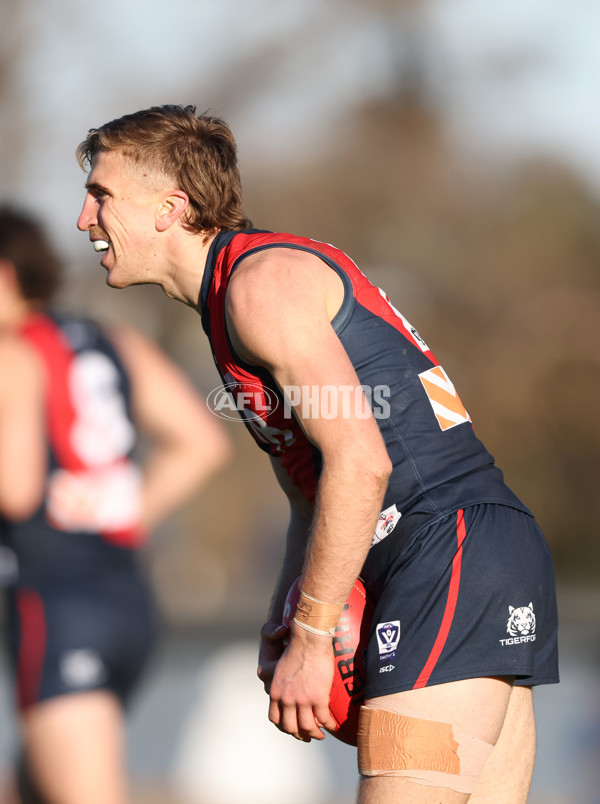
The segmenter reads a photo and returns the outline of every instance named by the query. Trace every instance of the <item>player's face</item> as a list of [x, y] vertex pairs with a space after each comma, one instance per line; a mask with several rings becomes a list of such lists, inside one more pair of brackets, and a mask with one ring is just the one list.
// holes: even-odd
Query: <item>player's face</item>
[[100, 152], [94, 160], [86, 185], [86, 197], [77, 224], [80, 231], [88, 231], [95, 250], [102, 254], [101, 263], [107, 270], [107, 282], [110, 286], [121, 288], [134, 284], [149, 283], [160, 283], [160, 261], [158, 257], [157, 231], [155, 227], [156, 213], [164, 194], [143, 176], [127, 159], [117, 152]]

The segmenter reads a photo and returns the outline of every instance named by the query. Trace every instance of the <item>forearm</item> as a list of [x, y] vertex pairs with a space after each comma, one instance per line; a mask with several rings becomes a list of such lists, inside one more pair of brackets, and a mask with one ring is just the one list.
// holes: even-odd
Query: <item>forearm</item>
[[[372, 461], [369, 468], [364, 469], [364, 461], [357, 461], [353, 449], [345, 448], [339, 460], [325, 461], [319, 488], [318, 503], [304, 566], [302, 592], [328, 604], [343, 603], [347, 598], [367, 555], [385, 492], [389, 470], [389, 461], [385, 452], [381, 461]], [[267, 686], [270, 696], [269, 719], [282, 730], [304, 740], [323, 739], [323, 729], [335, 729], [336, 725], [329, 709], [329, 697], [334, 673], [332, 637], [327, 633], [337, 624], [336, 605], [314, 606], [308, 600], [308, 607], [301, 610], [300, 605], [291, 624], [289, 646], [278, 661], [272, 679]]]
[[303, 591], [317, 599], [326, 602], [342, 602], [346, 600], [356, 579], [360, 573], [368, 552], [379, 514], [382, 509], [389, 471], [385, 460], [367, 467], [360, 462], [342, 459], [332, 467], [324, 466], [319, 489], [317, 508], [304, 567]]

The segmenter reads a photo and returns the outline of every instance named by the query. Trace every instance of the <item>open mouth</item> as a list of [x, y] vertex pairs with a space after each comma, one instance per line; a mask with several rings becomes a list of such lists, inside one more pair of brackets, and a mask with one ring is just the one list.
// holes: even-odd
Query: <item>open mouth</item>
[[109, 248], [109, 242], [102, 239], [91, 241], [95, 252], [106, 252]]

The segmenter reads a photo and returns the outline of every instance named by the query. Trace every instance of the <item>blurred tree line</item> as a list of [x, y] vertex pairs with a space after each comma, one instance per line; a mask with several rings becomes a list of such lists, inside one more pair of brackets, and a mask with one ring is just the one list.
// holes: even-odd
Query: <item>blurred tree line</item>
[[[247, 211], [257, 227], [303, 234], [342, 247], [419, 330], [450, 375], [473, 420], [475, 430], [494, 455], [509, 484], [534, 511], [550, 541], [560, 579], [594, 579], [598, 576], [600, 548], [594, 536], [596, 520], [593, 498], [600, 483], [600, 424], [594, 413], [600, 390], [600, 343], [597, 332], [600, 303], [600, 203], [580, 178], [558, 163], [539, 160], [493, 168], [459, 154], [448, 144], [443, 120], [419, 92], [418, 70], [413, 81], [403, 80], [396, 90], [354, 109], [330, 131], [328, 147], [308, 157], [303, 151], [283, 169], [265, 159], [248, 163], [240, 152]], [[149, 559], [168, 620], [181, 624], [233, 617], [260, 619], [266, 608], [283, 546], [287, 506], [271, 474], [267, 458], [256, 449], [241, 423], [226, 424], [237, 446], [236, 461], [154, 539]], [[108, 318], [126, 318], [153, 336], [182, 365], [205, 394], [220, 383], [197, 313], [168, 300], [158, 288], [133, 288], [117, 292], [104, 287], [104, 273], [82, 239], [82, 262], [72, 268], [72, 280], [64, 287], [62, 303]], [[3, 178], [14, 172], [24, 124], [6, 78], [11, 64], [11, 49], [0, 49], [0, 110], [2, 114]], [[0, 10], [3, 31], [14, 13], [9, 3]], [[0, 36], [11, 48], [19, 45], [19, 37]]]

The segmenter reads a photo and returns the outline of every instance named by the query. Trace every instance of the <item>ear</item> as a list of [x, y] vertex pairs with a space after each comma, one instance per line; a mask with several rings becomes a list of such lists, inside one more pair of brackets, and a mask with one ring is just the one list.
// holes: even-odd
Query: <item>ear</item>
[[17, 277], [16, 269], [13, 263], [9, 260], [4, 258], [0, 258], [0, 325], [13, 321], [14, 319], [15, 305], [20, 305], [23, 301], [21, 290]]
[[189, 198], [185, 192], [177, 190], [173, 190], [164, 196], [157, 209], [155, 225], [158, 232], [162, 232], [168, 229], [179, 220], [185, 211], [189, 203]]
[[0, 258], [0, 281], [2, 284], [3, 288], [12, 287], [18, 287], [18, 284], [15, 266], [10, 260], [4, 258]]
[[509, 614], [512, 614], [514, 611], [515, 610], [514, 607], [513, 607], [509, 605]]

